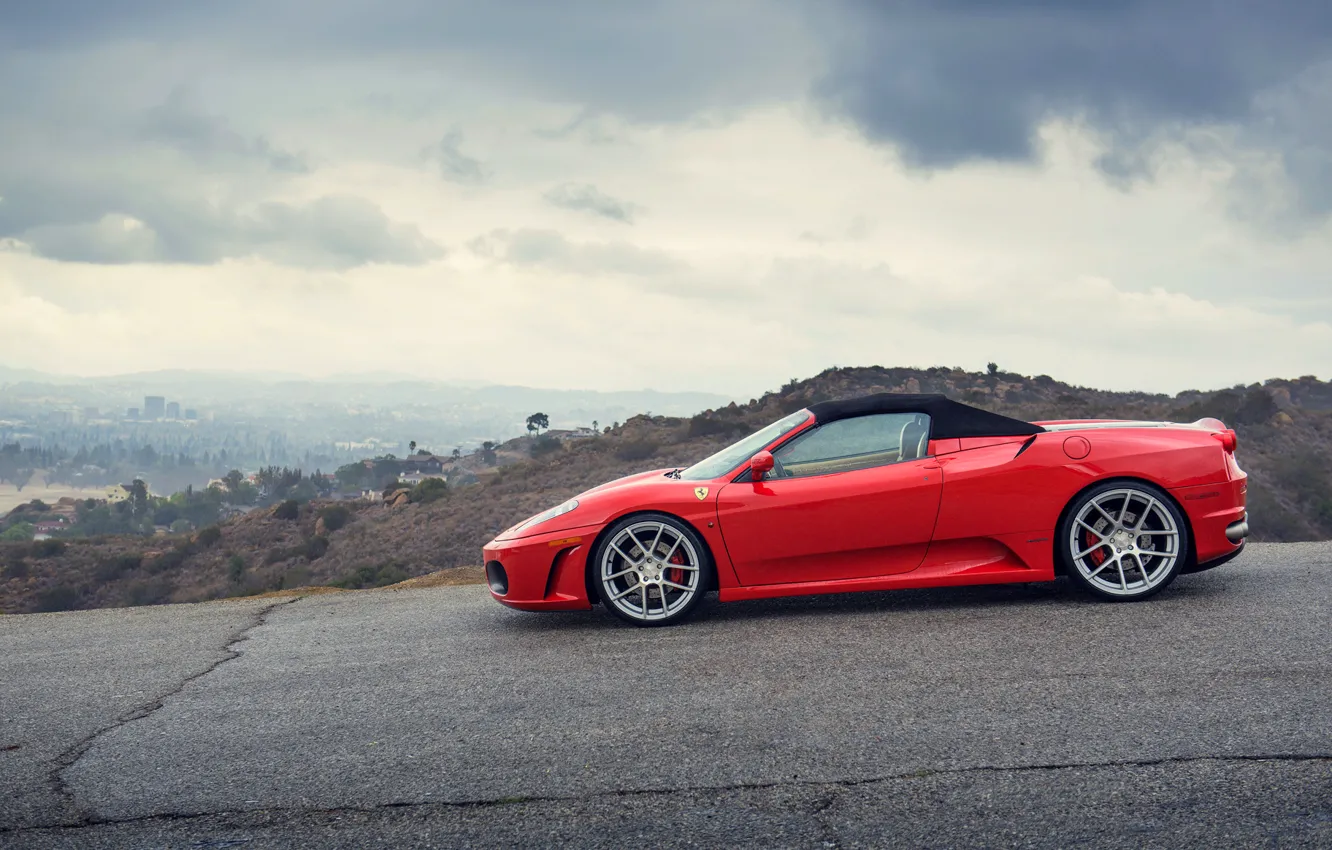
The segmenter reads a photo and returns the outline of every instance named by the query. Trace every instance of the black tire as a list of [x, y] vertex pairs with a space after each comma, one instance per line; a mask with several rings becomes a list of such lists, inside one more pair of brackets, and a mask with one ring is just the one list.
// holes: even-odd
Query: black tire
[[627, 517], [613, 524], [601, 537], [590, 559], [591, 582], [603, 605], [620, 619], [637, 626], [648, 627], [672, 625], [683, 621], [695, 611], [706, 593], [713, 586], [714, 564], [706, 543], [692, 528], [674, 516], [661, 513], [646, 513]]
[[1077, 587], [1100, 599], [1118, 602], [1139, 601], [1158, 594], [1177, 577], [1189, 554], [1190, 532], [1186, 518], [1165, 491], [1147, 482], [1118, 480], [1101, 483], [1080, 494], [1069, 506], [1057, 532], [1056, 548], [1066, 573]]

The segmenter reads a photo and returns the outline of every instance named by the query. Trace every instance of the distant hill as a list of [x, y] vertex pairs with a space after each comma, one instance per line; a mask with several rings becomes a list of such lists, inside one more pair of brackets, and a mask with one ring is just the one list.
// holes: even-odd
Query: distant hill
[[0, 611], [15, 612], [55, 607], [102, 607], [153, 602], [200, 600], [307, 584], [373, 585], [441, 569], [478, 563], [481, 545], [502, 528], [598, 483], [639, 470], [687, 464], [778, 417], [815, 402], [882, 391], [941, 392], [961, 401], [1024, 419], [1073, 418], [1119, 418], [1190, 421], [1211, 415], [1236, 428], [1240, 438], [1239, 460], [1250, 476], [1249, 501], [1255, 540], [1332, 539], [1332, 384], [1307, 377], [1213, 391], [1188, 391], [1175, 396], [1099, 390], [1068, 385], [1047, 376], [1025, 376], [999, 371], [989, 375], [945, 368], [919, 369], [870, 367], [833, 369], [748, 402], [707, 410], [689, 418], [635, 415], [605, 435], [567, 441], [540, 458], [526, 457], [532, 442], [523, 437], [501, 445], [496, 467], [486, 467], [475, 454], [462, 461], [474, 483], [452, 488], [446, 497], [430, 504], [358, 505], [339, 529], [319, 520], [323, 505], [304, 505], [296, 519], [284, 520], [265, 510], [221, 525], [220, 534], [177, 538], [116, 538], [67, 544], [0, 544]]

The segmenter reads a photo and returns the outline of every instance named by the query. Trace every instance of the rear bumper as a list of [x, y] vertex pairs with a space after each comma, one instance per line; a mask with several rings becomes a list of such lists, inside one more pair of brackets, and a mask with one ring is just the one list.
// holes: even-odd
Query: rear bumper
[[495, 539], [483, 547], [483, 556], [487, 571], [490, 593], [495, 600], [511, 608], [533, 611], [550, 610], [585, 610], [591, 607], [584, 579], [587, 553], [600, 527], [590, 526], [501, 541]]
[[1184, 572], [1193, 572], [1214, 567], [1231, 560], [1241, 552], [1249, 532], [1247, 520], [1247, 476], [1222, 483], [1170, 490], [1184, 509], [1192, 529], [1195, 558]]
[[1194, 563], [1191, 564], [1181, 570], [1181, 574], [1189, 574], [1209, 570], [1224, 565], [1239, 556], [1243, 551], [1245, 547], [1245, 542], [1241, 541], [1235, 549], [1230, 553], [1202, 564]]

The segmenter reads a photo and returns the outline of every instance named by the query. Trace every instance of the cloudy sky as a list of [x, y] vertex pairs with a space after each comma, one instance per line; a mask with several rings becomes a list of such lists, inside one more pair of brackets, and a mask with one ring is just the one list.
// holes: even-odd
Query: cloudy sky
[[52, 0], [5, 4], [0, 48], [0, 364], [83, 374], [174, 368], [268, 369], [318, 374], [375, 370], [552, 387], [694, 389], [749, 396], [833, 365], [1000, 366], [1102, 387], [1176, 391], [1312, 373], [1332, 378], [1332, 5], [1325, 0], [1054, 2], [1035, 0], [494, 0], [484, 3], [437, 0]]

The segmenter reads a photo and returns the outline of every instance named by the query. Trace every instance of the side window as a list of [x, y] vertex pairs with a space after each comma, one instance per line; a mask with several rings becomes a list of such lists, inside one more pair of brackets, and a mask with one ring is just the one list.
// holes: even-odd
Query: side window
[[869, 415], [834, 421], [801, 435], [774, 453], [780, 477], [796, 477], [825, 474], [880, 466], [926, 457], [929, 432], [929, 417], [923, 414], [907, 413]]

